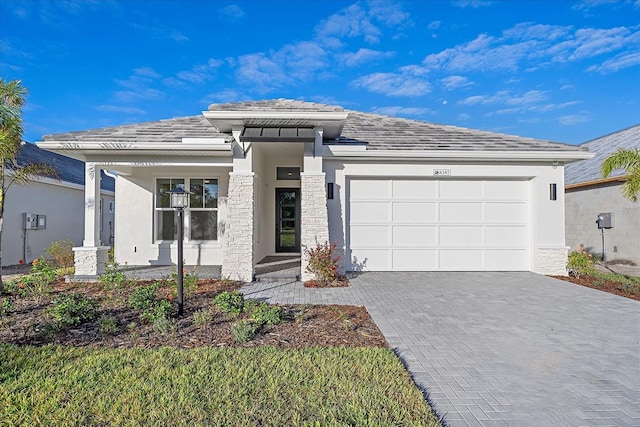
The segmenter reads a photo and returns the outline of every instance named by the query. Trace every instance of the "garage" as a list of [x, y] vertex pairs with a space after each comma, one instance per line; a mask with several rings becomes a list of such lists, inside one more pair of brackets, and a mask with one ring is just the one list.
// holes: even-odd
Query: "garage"
[[531, 269], [531, 242], [530, 181], [525, 179], [416, 179], [392, 178], [352, 178], [348, 180], [347, 247], [352, 270], [389, 271], [527, 271]]

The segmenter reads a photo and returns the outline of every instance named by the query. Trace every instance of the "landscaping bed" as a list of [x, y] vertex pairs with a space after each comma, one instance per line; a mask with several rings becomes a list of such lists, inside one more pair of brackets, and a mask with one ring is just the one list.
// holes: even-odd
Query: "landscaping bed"
[[577, 277], [573, 276], [552, 276], [552, 277], [590, 288], [597, 289], [609, 293], [640, 301], [640, 278], [610, 274], [611, 273], [604, 273], [594, 272], [593, 275], [585, 274], [581, 274]]
[[[238, 290], [242, 283], [237, 282], [214, 280], [200, 280], [192, 294], [184, 298], [184, 314], [180, 317], [172, 316], [172, 322], [166, 331], [158, 332], [152, 323], [140, 319], [140, 311], [129, 307], [128, 299], [135, 289], [151, 285], [151, 281], [139, 281], [124, 288], [107, 290], [99, 283], [65, 283], [63, 279], [56, 279], [50, 293], [20, 297], [16, 295], [0, 296], [0, 300], [7, 298], [12, 306], [10, 313], [0, 316], [0, 342], [21, 345], [57, 344], [61, 345], [124, 348], [136, 347], [149, 348], [167, 347], [190, 348], [206, 346], [223, 347], [251, 347], [267, 345], [283, 348], [298, 348], [320, 346], [374, 347], [388, 347], [387, 343], [364, 307], [342, 306], [282, 305], [283, 322], [275, 325], [262, 327], [252, 339], [246, 342], [235, 342], [231, 325], [249, 317], [247, 313], [234, 314], [221, 312], [213, 303], [214, 298], [223, 291]], [[59, 331], [47, 327], [52, 321], [48, 308], [57, 296], [72, 293], [83, 295], [98, 302], [93, 320]], [[175, 285], [168, 281], [158, 287], [157, 297], [162, 300], [172, 300], [171, 304], [176, 307], [174, 294]], [[196, 319], [201, 312], [208, 314]], [[105, 328], [105, 318], [109, 324]]]

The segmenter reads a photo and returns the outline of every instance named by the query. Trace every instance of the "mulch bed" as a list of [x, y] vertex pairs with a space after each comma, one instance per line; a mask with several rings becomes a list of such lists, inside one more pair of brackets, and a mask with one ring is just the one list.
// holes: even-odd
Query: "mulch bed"
[[[578, 277], [570, 276], [551, 276], [555, 278], [583, 286], [614, 294], [628, 298], [640, 301], [640, 289], [637, 287], [630, 286], [625, 287], [623, 283], [608, 280], [583, 274]], [[632, 288], [630, 290], [624, 288]]]
[[[320, 346], [375, 347], [390, 347], [364, 307], [329, 305], [284, 305], [287, 321], [271, 327], [263, 327], [253, 339], [246, 343], [235, 343], [230, 326], [243, 317], [223, 314], [211, 303], [219, 292], [238, 290], [242, 283], [208, 280], [201, 280], [193, 296], [185, 296], [183, 317], [176, 318], [177, 327], [175, 331], [162, 334], [155, 331], [152, 326], [139, 318], [140, 311], [127, 306], [128, 296], [134, 287], [123, 290], [105, 291], [100, 284], [70, 283], [58, 279], [51, 294], [42, 298], [10, 296], [15, 308], [11, 314], [0, 318], [0, 342], [21, 345], [36, 345], [55, 344], [67, 346], [81, 346], [123, 348], [137, 347], [146, 348], [172, 347], [189, 348], [206, 346], [223, 347], [250, 347], [269, 345], [281, 348], [296, 348]], [[58, 333], [46, 339], [40, 331], [48, 320], [46, 310], [53, 298], [62, 293], [73, 291], [81, 293], [101, 302], [95, 321]], [[98, 319], [103, 315], [115, 317], [118, 331], [112, 335], [101, 334]], [[202, 326], [195, 324], [193, 313], [202, 309], [209, 309], [215, 315], [211, 321]], [[163, 297], [171, 294], [173, 287], [167, 286], [159, 289], [158, 296]], [[154, 283], [141, 281], [135, 287]]]

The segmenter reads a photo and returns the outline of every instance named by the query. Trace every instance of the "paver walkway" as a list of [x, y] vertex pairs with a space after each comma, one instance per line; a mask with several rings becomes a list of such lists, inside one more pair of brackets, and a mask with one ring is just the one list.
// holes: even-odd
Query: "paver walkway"
[[273, 303], [295, 303], [364, 305], [390, 344], [407, 365], [416, 382], [427, 394], [436, 412], [451, 426], [481, 425], [490, 426], [545, 426], [556, 425], [579, 426], [640, 426], [640, 302], [530, 273], [452, 273], [431, 272], [427, 273], [364, 273], [351, 280], [351, 287], [326, 289], [304, 288], [301, 282], [285, 283], [251, 283], [240, 289], [249, 298], [263, 299]]

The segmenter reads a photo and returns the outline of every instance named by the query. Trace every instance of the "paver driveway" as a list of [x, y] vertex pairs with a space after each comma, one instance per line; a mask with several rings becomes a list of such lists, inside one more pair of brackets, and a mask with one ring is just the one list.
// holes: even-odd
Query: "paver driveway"
[[246, 297], [264, 299], [274, 303], [297, 303], [365, 305], [389, 343], [406, 363], [417, 384], [426, 391], [435, 411], [451, 426], [478, 425], [571, 425], [614, 425], [623, 426], [640, 425], [640, 302], [530, 273], [453, 273], [429, 272], [425, 273], [365, 273], [352, 280], [350, 288], [306, 289], [300, 283], [252, 283], [241, 288]]

